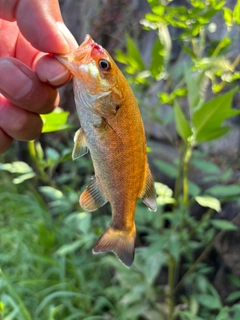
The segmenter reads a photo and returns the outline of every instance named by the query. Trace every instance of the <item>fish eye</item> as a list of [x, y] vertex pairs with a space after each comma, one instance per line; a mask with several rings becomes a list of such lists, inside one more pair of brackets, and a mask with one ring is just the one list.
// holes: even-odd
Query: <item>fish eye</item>
[[104, 59], [100, 59], [98, 63], [99, 66], [101, 70], [105, 71], [109, 71], [111, 67], [110, 62]]

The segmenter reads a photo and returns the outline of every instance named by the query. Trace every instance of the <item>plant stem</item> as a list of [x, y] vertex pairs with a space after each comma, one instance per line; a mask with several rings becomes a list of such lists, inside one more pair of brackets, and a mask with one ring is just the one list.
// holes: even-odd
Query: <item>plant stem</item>
[[35, 165], [38, 172], [38, 176], [41, 181], [45, 183], [48, 183], [51, 187], [56, 188], [58, 187], [56, 185], [44, 170], [43, 165], [42, 167], [41, 163], [38, 158], [35, 148], [35, 141], [29, 141], [28, 143], [28, 147], [29, 153]]
[[169, 290], [168, 307], [169, 307], [168, 320], [173, 320], [175, 302], [174, 295], [175, 274], [175, 268], [176, 266], [175, 259], [172, 257], [169, 258], [168, 269], [168, 282]]
[[32, 318], [23, 301], [20, 297], [17, 292], [12, 285], [5, 274], [4, 274], [2, 270], [0, 268], [0, 276], [3, 279], [6, 286], [11, 296], [11, 298], [15, 300], [17, 304], [19, 309], [19, 313], [21, 317], [21, 319], [30, 320], [32, 320]]
[[182, 161], [184, 153], [185, 145], [181, 144], [179, 151], [179, 159], [177, 175], [175, 182], [174, 191], [174, 198], [176, 201], [176, 205], [178, 202], [178, 198], [180, 193], [181, 181], [182, 174], [183, 160]]
[[187, 205], [189, 197], [189, 190], [188, 175], [189, 163], [192, 153], [192, 147], [191, 143], [188, 142], [186, 149], [186, 150], [183, 161], [183, 202], [185, 206]]
[[180, 280], [174, 289], [174, 295], [177, 292], [184, 282], [184, 281], [187, 277], [187, 276], [193, 272], [199, 263], [203, 261], [209, 252], [211, 250], [216, 239], [216, 237], [215, 236], [212, 240], [206, 247], [197, 259], [186, 272]]

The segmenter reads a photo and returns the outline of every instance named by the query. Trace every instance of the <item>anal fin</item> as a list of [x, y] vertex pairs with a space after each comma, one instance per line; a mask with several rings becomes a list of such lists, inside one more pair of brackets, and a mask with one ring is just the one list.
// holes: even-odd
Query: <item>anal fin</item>
[[72, 154], [72, 159], [74, 160], [87, 154], [88, 150], [87, 146], [86, 137], [84, 132], [82, 128], [81, 128], [75, 133], [74, 140], [74, 146]]
[[108, 201], [100, 188], [100, 187], [95, 176], [94, 178], [93, 176], [92, 180], [85, 190], [81, 195], [79, 201], [81, 207], [85, 210], [89, 212], [95, 211], [106, 203], [108, 202]]
[[153, 180], [152, 177], [149, 167], [147, 167], [147, 169], [144, 187], [139, 197], [140, 197], [145, 204], [146, 205], [153, 211], [156, 211], [157, 209], [157, 205], [156, 198], [157, 198]]

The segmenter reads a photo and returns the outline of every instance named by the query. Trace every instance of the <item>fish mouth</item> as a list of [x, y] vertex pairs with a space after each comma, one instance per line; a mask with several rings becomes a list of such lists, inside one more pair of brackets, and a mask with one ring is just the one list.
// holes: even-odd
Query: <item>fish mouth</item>
[[80, 64], [88, 64], [96, 55], [96, 53], [101, 54], [104, 52], [103, 48], [99, 45], [93, 41], [93, 40], [89, 34], [88, 33], [85, 37], [83, 42], [79, 47], [69, 54], [63, 55], [54, 55], [57, 60], [70, 70], [73, 74], [75, 69], [76, 71], [76, 66]]

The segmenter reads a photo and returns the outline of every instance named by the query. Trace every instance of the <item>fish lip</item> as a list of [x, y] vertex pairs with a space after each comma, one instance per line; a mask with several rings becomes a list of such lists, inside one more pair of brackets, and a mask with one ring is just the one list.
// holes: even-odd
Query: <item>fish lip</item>
[[73, 74], [77, 75], [77, 71], [80, 65], [88, 64], [91, 60], [92, 61], [96, 54], [96, 50], [98, 52], [104, 53], [104, 49], [99, 45], [95, 43], [91, 36], [87, 34], [84, 39], [84, 40], [81, 45], [70, 53], [61, 55], [62, 54], [54, 54], [54, 57], [68, 69]]
[[73, 66], [76, 60], [77, 61], [83, 63], [87, 60], [89, 60], [89, 58], [94, 47], [99, 45], [93, 41], [93, 40], [89, 34], [87, 34], [84, 39], [84, 40], [81, 45], [70, 53], [68, 54], [54, 54], [54, 57], [72, 72]]

